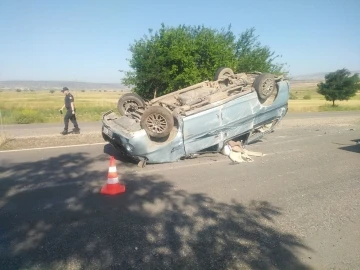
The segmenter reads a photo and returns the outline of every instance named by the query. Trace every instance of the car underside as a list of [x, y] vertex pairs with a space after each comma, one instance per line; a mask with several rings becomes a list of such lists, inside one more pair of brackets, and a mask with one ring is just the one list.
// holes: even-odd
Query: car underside
[[271, 74], [253, 73], [241, 73], [235, 74], [230, 68], [222, 68], [216, 72], [214, 81], [205, 81], [148, 101], [144, 100], [135, 93], [126, 93], [118, 100], [118, 109], [120, 116], [111, 110], [103, 115], [103, 137], [118, 149], [138, 160], [145, 160], [150, 163], [167, 162], [172, 162], [201, 151], [208, 149], [220, 151], [225, 142], [238, 136], [243, 138], [244, 144], [251, 142], [274, 130], [275, 126], [287, 112], [287, 104], [289, 96], [289, 85], [287, 81]]

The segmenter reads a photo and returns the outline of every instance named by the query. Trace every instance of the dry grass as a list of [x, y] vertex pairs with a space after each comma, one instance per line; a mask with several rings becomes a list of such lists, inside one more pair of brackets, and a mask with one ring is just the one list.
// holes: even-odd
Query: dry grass
[[336, 106], [334, 107], [332, 106], [332, 102], [330, 102], [323, 100], [289, 100], [289, 112], [309, 112], [332, 111], [341, 111], [360, 110], [360, 100], [338, 101], [336, 102]]
[[[0, 108], [2, 115], [2, 120], [3, 124], [26, 123], [54, 123], [63, 121], [63, 117], [58, 110], [63, 106], [64, 95], [60, 92], [51, 93], [48, 91], [26, 92], [5, 91], [0, 93]], [[289, 100], [289, 112], [307, 112], [330, 111], [356, 110], [360, 110], [360, 93], [355, 97], [348, 101], [336, 101], [337, 106], [333, 108], [331, 102], [325, 101], [324, 97], [316, 93], [316, 84], [297, 84], [294, 88], [291, 84], [291, 93], [297, 98], [294, 100]], [[103, 113], [111, 109], [116, 110], [117, 101], [123, 92], [81, 92], [71, 91], [75, 98], [78, 119], [82, 122], [89, 121], [99, 121]]]
[[[47, 91], [25, 92], [6, 91], [4, 92], [0, 92], [0, 109], [2, 113], [3, 120], [3, 124], [22, 123], [40, 123], [59, 122], [63, 121], [63, 115], [59, 114], [59, 110], [62, 106], [64, 101], [64, 96], [61, 92], [51, 93]], [[119, 98], [122, 94], [121, 92], [80, 92], [70, 91], [74, 95], [78, 118], [82, 121], [97, 121], [101, 119], [102, 113], [112, 109], [116, 109], [116, 105]]]
[[291, 93], [296, 99], [289, 100], [289, 112], [309, 112], [332, 111], [343, 111], [360, 110], [360, 93], [358, 92], [356, 96], [347, 101], [335, 101], [336, 106], [332, 107], [332, 102], [326, 101], [324, 97], [316, 92], [316, 88], [317, 88], [315, 83], [309, 83], [305, 84], [295, 85], [295, 87], [291, 86]]

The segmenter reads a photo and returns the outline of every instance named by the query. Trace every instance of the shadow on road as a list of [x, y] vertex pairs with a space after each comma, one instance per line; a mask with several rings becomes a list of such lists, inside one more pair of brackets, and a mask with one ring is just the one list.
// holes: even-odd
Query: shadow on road
[[99, 189], [106, 179], [107, 171], [94, 171], [91, 164], [96, 161], [84, 153], [65, 155], [37, 162], [17, 164], [4, 164], [0, 170], [1, 175], [0, 188], [0, 261], [1, 269], [227, 269], [242, 268], [259, 269], [309, 269], [297, 259], [297, 253], [302, 250], [309, 250], [295, 236], [281, 232], [274, 225], [274, 219], [282, 214], [280, 209], [266, 202], [255, 201], [246, 206], [234, 201], [229, 204], [217, 202], [205, 194], [193, 194], [175, 187], [159, 175], [141, 176], [130, 174], [122, 176], [121, 181], [126, 184], [126, 194], [110, 197], [99, 195]]
[[352, 152], [359, 153], [360, 153], [360, 139], [358, 140], [353, 140], [351, 141], [355, 143], [354, 145], [350, 145], [342, 147], [339, 148], [339, 149]]
[[109, 155], [110, 156], [114, 156], [115, 159], [122, 162], [124, 166], [131, 167], [132, 167], [135, 165], [137, 165], [137, 162], [133, 159], [120, 153], [115, 147], [110, 144], [106, 144], [105, 146], [104, 144], [104, 153]]

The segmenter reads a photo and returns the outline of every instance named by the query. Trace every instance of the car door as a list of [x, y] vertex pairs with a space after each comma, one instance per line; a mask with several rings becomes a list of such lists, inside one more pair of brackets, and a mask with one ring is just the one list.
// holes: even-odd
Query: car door
[[258, 101], [256, 93], [254, 92], [244, 95], [225, 103], [221, 107], [221, 136], [224, 141], [229, 138], [232, 138], [240, 135], [252, 129], [255, 117], [260, 105]]
[[221, 107], [217, 106], [188, 116], [183, 119], [183, 132], [185, 148], [185, 151], [187, 155], [191, 154], [211, 146], [218, 144], [222, 140], [221, 135], [221, 117], [220, 108]]

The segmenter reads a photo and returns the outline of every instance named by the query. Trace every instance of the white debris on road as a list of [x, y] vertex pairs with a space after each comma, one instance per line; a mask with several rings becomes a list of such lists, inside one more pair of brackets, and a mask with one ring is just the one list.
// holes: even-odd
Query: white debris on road
[[262, 153], [258, 152], [249, 151], [243, 148], [241, 142], [237, 141], [238, 142], [230, 141], [223, 147], [221, 153], [227, 156], [234, 162], [240, 163], [243, 162], [251, 162], [255, 161], [250, 157], [253, 156], [259, 157], [266, 156]]

